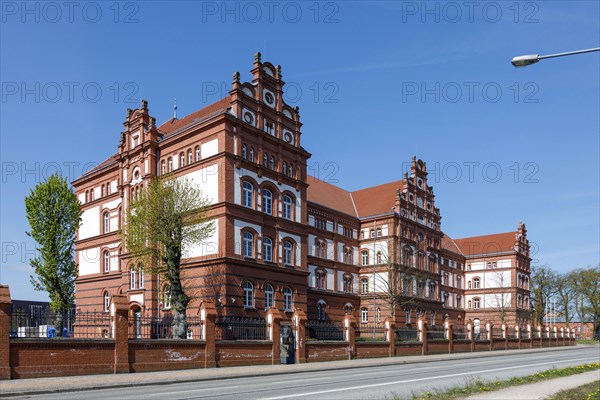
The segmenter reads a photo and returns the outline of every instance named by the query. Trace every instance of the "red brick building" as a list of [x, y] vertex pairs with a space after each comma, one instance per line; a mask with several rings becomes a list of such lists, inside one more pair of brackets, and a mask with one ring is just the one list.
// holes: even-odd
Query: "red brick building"
[[186, 292], [193, 298], [188, 313], [197, 314], [199, 304], [207, 298], [215, 302], [218, 314], [264, 318], [268, 307], [277, 307], [290, 319], [293, 309], [303, 309], [310, 319], [339, 321], [347, 314], [353, 314], [359, 322], [372, 324], [392, 315], [399, 323], [414, 322], [417, 317], [426, 317], [431, 324], [440, 324], [446, 316], [461, 323], [467, 319], [514, 323], [529, 319], [529, 247], [524, 223], [513, 232], [453, 240], [441, 230], [441, 211], [436, 205], [433, 189], [428, 185], [426, 163], [413, 157], [411, 171], [397, 181], [352, 192], [307, 175], [307, 161], [312, 155], [302, 147], [302, 125], [298, 108], [292, 108], [283, 101], [284, 83], [280, 67], [264, 61], [256, 54], [250, 82], [242, 82], [236, 72], [228, 97], [180, 119], [173, 118], [158, 127], [145, 100], [138, 109], [128, 111], [116, 153], [73, 183], [84, 212], [76, 243], [76, 257], [79, 268], [76, 291], [78, 309], [108, 309], [111, 295], [126, 294], [132, 311], [156, 316], [169, 312], [170, 304], [162, 279], [131, 267], [118, 235], [126, 209], [134, 196], [154, 177], [166, 173], [188, 177], [199, 184], [212, 205], [208, 216], [216, 222], [216, 232], [203, 243], [187, 248], [183, 272]]

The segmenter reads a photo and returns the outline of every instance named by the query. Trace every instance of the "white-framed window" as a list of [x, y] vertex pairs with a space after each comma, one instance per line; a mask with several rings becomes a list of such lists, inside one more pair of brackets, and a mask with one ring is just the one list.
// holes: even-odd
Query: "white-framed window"
[[140, 268], [138, 273], [139, 283], [139, 288], [142, 289], [144, 288], [144, 272], [143, 268]]
[[136, 287], [136, 272], [133, 266], [132, 266], [130, 270], [130, 289], [135, 289]]
[[253, 192], [254, 194], [253, 185], [249, 182], [244, 180], [243, 185], [243, 206], [251, 208], [253, 207]]
[[103, 215], [103, 233], [105, 233], [105, 234], [110, 232], [110, 219], [109, 214], [108, 212], [104, 212]]
[[110, 310], [110, 293], [107, 291], [106, 290], [103, 297], [104, 311], [107, 312]]
[[480, 307], [480, 299], [478, 298], [474, 298], [473, 301], [473, 308], [475, 309], [479, 309]]
[[287, 175], [287, 164], [284, 160], [282, 164], [282, 173], [283, 175]]
[[262, 160], [263, 167], [267, 168], [268, 166], [268, 155], [267, 153], [263, 153], [263, 162]]
[[246, 144], [242, 144], [241, 149], [241, 157], [244, 159], [248, 158], [247, 157], [247, 148]]
[[325, 273], [322, 271], [316, 271], [315, 276], [316, 284], [316, 288], [319, 289], [325, 289]]
[[478, 278], [473, 278], [473, 288], [476, 289], [480, 288], [480, 279]]
[[243, 303], [244, 307], [248, 307], [250, 308], [254, 307], [254, 288], [251, 282], [247, 281], [244, 284], [244, 299]]
[[407, 307], [405, 310], [405, 319], [406, 323], [410, 323], [411, 321], [411, 312], [410, 308]]
[[273, 156], [270, 157], [270, 161], [269, 165], [271, 170], [275, 170], [275, 160]]
[[283, 218], [291, 220], [292, 219], [293, 199], [288, 195], [284, 195], [283, 198]]
[[364, 294], [369, 293], [369, 282], [367, 278], [365, 278], [361, 280], [361, 292]]
[[166, 172], [166, 164], [164, 160], [162, 160], [161, 163], [161, 175], [164, 175]]
[[351, 276], [346, 275], [346, 276], [343, 277], [343, 292], [348, 293], [352, 293], [353, 289], [353, 280]]
[[183, 168], [185, 165], [185, 155], [182, 151], [180, 154], [180, 163], [179, 168]]
[[200, 161], [200, 147], [198, 144], [195, 148], [195, 158], [196, 162]]
[[274, 306], [274, 289], [272, 285], [268, 284], [265, 287], [265, 308], [270, 308]]
[[381, 264], [382, 262], [382, 253], [379, 251], [378, 251], [376, 256], [377, 264]]
[[367, 319], [369, 318], [368, 314], [368, 310], [366, 307], [362, 307], [364, 308], [361, 308], [361, 322], [364, 323], [368, 323], [369, 320]]
[[167, 161], [167, 165], [168, 169], [167, 167], [168, 172], [172, 172], [173, 170], [173, 161], [172, 157], [169, 157]]
[[284, 305], [285, 311], [292, 311], [293, 309], [293, 293], [291, 288], [287, 287], [284, 291]]
[[291, 164], [289, 164], [288, 173], [291, 178], [294, 178], [294, 174], [293, 165]]
[[188, 165], [192, 164], [193, 163], [193, 159], [192, 150], [190, 149], [188, 149], [187, 155], [188, 161]]
[[361, 259], [362, 265], [368, 265], [369, 263], [369, 255], [367, 250], [363, 250], [361, 253]]
[[287, 240], [283, 242], [283, 256], [284, 264], [287, 265], [293, 265], [293, 243]]
[[171, 308], [171, 304], [172, 294], [171, 286], [167, 284], [163, 287], [162, 296], [162, 305], [163, 309], [169, 309]]
[[253, 258], [254, 256], [254, 235], [251, 233], [247, 231], [243, 233], [243, 253], [244, 257]]
[[267, 189], [263, 189], [263, 212], [267, 214], [272, 215], [272, 208], [273, 196], [271, 191]]
[[353, 307], [352, 304], [348, 303], [344, 306], [344, 313], [347, 315], [352, 315], [353, 311]]
[[249, 154], [249, 161], [254, 162], [254, 148], [252, 147], [250, 147]]
[[105, 273], [108, 273], [110, 270], [110, 255], [108, 250], [105, 250], [103, 253], [103, 269]]
[[268, 262], [272, 262], [273, 258], [273, 246], [272, 239], [268, 237], [264, 237], [263, 240], [263, 257], [264, 261]]

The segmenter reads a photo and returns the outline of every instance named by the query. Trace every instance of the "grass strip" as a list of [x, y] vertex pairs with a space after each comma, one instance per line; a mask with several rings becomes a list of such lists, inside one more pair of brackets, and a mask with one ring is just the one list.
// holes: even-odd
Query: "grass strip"
[[564, 390], [557, 393], [548, 398], [547, 400], [571, 400], [575, 399], [588, 400], [600, 400], [600, 381], [596, 381], [576, 388]]
[[[413, 393], [411, 400], [436, 400], [459, 399], [463, 398], [467, 396], [479, 393], [498, 390], [509, 387], [533, 383], [550, 379], [568, 376], [595, 370], [600, 369], [600, 363], [592, 363], [583, 365], [558, 369], [550, 369], [534, 374], [522, 377], [515, 377], [508, 380], [500, 381], [486, 381], [478, 379], [467, 380], [465, 385], [444, 389], [437, 390], [430, 392]], [[591, 394], [597, 397], [590, 397], [590, 400], [600, 400], [600, 394]], [[391, 398], [395, 400], [400, 400], [400, 397], [396, 396]], [[587, 397], [574, 397], [584, 399]]]

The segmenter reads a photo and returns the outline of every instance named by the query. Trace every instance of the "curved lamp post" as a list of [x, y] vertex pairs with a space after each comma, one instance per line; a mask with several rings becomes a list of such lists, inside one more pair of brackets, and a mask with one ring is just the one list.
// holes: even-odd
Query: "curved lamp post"
[[575, 51], [560, 53], [548, 55], [540, 55], [536, 54], [519, 56], [513, 58], [511, 62], [514, 67], [518, 68], [527, 66], [538, 62], [543, 59], [559, 57], [592, 52], [600, 51], [600, 48], [591, 48], [587, 49]]

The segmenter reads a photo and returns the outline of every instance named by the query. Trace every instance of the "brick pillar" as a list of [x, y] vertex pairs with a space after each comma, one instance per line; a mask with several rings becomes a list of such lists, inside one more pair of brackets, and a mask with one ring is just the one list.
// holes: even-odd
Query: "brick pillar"
[[467, 324], [468, 334], [468, 339], [470, 339], [470, 351], [474, 353], [475, 347], [474, 326], [470, 320], [469, 320]]
[[395, 328], [396, 330], [395, 320], [391, 318], [386, 318], [385, 322], [386, 332], [386, 339], [388, 342], [389, 348], [388, 353], [390, 357], [394, 357], [396, 355], [395, 348]]
[[527, 327], [527, 336], [529, 347], [530, 348], [532, 348], [532, 339], [533, 337], [532, 332], [532, 328], [530, 324], [528, 324]]
[[521, 349], [521, 339], [522, 341], [521, 334], [521, 329], [519, 325], [516, 325], [515, 327], [515, 331], [516, 337], [518, 340], [518, 349]]
[[269, 329], [268, 336], [272, 343], [272, 365], [279, 365], [281, 362], [280, 354], [281, 352], [281, 344], [280, 340], [281, 330], [281, 320], [284, 318], [278, 308], [270, 308], [267, 315], [267, 320], [269, 325]]
[[564, 333], [565, 335], [565, 329], [566, 328], [562, 327], [560, 329], [561, 346], [565, 346]]
[[446, 332], [447, 332], [448, 346], [448, 350], [449, 354], [454, 352], [453, 333], [453, 325], [452, 320], [448, 319], [444, 322]]
[[129, 356], [129, 317], [128, 300], [126, 296], [120, 295], [116, 295], [111, 298], [111, 314], [113, 321], [113, 336], [115, 343], [114, 366], [114, 373], [130, 373]]
[[347, 315], [344, 321], [344, 338], [348, 343], [348, 359], [354, 359], [356, 354], [355, 339], [355, 334], [356, 322], [355, 318], [351, 315]]
[[504, 349], [507, 350], [508, 350], [508, 339], [507, 330], [508, 328], [506, 324], [504, 323], [502, 323], [502, 333], [504, 341]]
[[4, 285], [0, 285], [0, 337], [5, 339], [0, 340], [0, 380], [7, 380], [11, 378], [10, 355], [10, 311], [11, 299], [9, 287]]
[[422, 355], [426, 355], [428, 354], [428, 350], [427, 329], [427, 323], [424, 319], [420, 318], [419, 317], [418, 324], [419, 334], [419, 338], [422, 344]]
[[553, 328], [553, 333], [555, 341], [555, 346], [559, 346], [558, 329], [555, 325]]
[[306, 315], [302, 309], [296, 309], [293, 315], [293, 319], [295, 332], [294, 332], [296, 340], [296, 363], [307, 363], [306, 350], [306, 323], [307, 319]]
[[201, 320], [203, 321], [203, 333], [202, 337], [205, 342], [205, 368], [216, 368], [216, 344], [215, 325], [217, 313], [214, 303], [209, 301], [203, 301], [200, 307]]
[[486, 326], [487, 334], [487, 338], [489, 342], [489, 349], [490, 351], [493, 350], [494, 344], [494, 340], [492, 331], [493, 327], [493, 324], [489, 322], [487, 322], [485, 326]]

